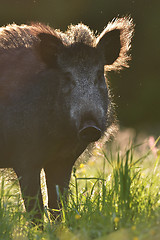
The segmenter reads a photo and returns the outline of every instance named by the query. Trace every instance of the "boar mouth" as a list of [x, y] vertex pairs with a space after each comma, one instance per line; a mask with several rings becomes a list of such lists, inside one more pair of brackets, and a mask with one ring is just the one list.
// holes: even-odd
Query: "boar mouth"
[[86, 122], [79, 131], [79, 136], [80, 140], [84, 141], [88, 143], [94, 142], [100, 139], [102, 134], [102, 133], [101, 129], [94, 124], [95, 123], [90, 122]]

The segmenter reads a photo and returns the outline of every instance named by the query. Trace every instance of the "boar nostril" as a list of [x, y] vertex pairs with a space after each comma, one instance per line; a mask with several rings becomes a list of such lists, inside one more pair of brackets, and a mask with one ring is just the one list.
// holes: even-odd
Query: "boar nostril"
[[101, 134], [102, 134], [100, 129], [97, 126], [93, 125], [92, 125], [87, 124], [83, 126], [79, 131], [79, 137], [81, 140], [89, 143], [97, 141], [101, 136]]

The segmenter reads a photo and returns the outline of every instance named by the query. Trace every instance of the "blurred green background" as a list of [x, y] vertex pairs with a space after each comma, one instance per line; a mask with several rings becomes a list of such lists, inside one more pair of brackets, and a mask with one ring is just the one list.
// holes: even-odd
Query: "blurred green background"
[[130, 63], [130, 68], [126, 69], [119, 73], [110, 73], [110, 80], [112, 91], [114, 95], [114, 101], [117, 106], [117, 114], [121, 126], [132, 127], [143, 130], [151, 129], [159, 135], [160, 123], [160, 112], [159, 108], [160, 104], [160, 75], [159, 71], [160, 67], [160, 0], [75, 0], [1, 0], [0, 13], [0, 25], [4, 25], [14, 22], [18, 24], [27, 23], [34, 21], [41, 21], [61, 30], [65, 30], [70, 23], [75, 24], [79, 22], [82, 22], [88, 25], [95, 31], [101, 32], [106, 24], [115, 17], [130, 14], [134, 20], [136, 26], [135, 33], [132, 44], [132, 60]]

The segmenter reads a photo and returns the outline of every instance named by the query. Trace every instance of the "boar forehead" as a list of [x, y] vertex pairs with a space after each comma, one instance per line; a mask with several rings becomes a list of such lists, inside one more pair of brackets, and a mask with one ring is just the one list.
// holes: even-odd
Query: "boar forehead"
[[98, 70], [98, 69], [102, 69], [104, 64], [103, 63], [104, 60], [100, 53], [96, 48], [90, 47], [86, 45], [82, 44], [76, 44], [69, 47], [67, 47], [59, 57], [59, 64], [63, 71], [77, 71], [85, 74], [87, 72], [94, 71], [94, 72]]

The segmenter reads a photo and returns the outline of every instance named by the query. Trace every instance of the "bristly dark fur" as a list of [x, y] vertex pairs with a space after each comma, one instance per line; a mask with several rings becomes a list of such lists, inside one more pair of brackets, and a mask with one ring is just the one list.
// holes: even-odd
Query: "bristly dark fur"
[[100, 35], [96, 35], [86, 26], [81, 23], [77, 25], [70, 25], [65, 33], [40, 23], [34, 23], [30, 25], [24, 25], [18, 26], [15, 24], [0, 28], [0, 148], [1, 152], [0, 165], [3, 168], [12, 167], [16, 173], [19, 180], [25, 205], [27, 211], [32, 213], [33, 219], [36, 223], [38, 218], [43, 217], [43, 205], [42, 196], [40, 193], [40, 174], [42, 167], [46, 175], [48, 194], [49, 209], [51, 210], [59, 207], [55, 185], [59, 186], [62, 193], [69, 184], [72, 168], [77, 158], [82, 154], [89, 144], [98, 140], [106, 142], [116, 129], [116, 118], [109, 88], [105, 81], [104, 71], [104, 65], [109, 64], [105, 66], [106, 71], [117, 70], [128, 66], [130, 43], [133, 32], [133, 24], [131, 18], [126, 17], [112, 20]]
[[104, 34], [115, 29], [119, 29], [121, 33], [120, 37], [121, 43], [122, 48], [121, 49], [120, 54], [116, 61], [111, 65], [106, 65], [105, 70], [108, 71], [115, 70], [119, 70], [124, 67], [128, 67], [128, 62], [130, 59], [130, 55], [127, 54], [130, 49], [130, 45], [133, 34], [134, 25], [132, 19], [129, 17], [125, 17], [123, 18], [117, 18], [111, 21], [100, 35], [96, 36], [89, 28], [89, 27], [81, 23], [76, 25], [70, 25], [67, 30], [67, 31], [63, 33], [59, 30], [55, 29], [40, 23], [34, 23], [30, 25], [23, 25], [19, 26], [15, 24], [9, 25], [0, 29], [0, 52], [4, 49], [22, 48], [28, 48], [32, 47], [35, 42], [38, 41], [37, 35], [40, 33], [47, 33], [55, 36], [60, 39], [65, 46], [70, 46], [76, 43], [82, 43], [88, 45], [92, 47], [96, 47], [98, 43]]

